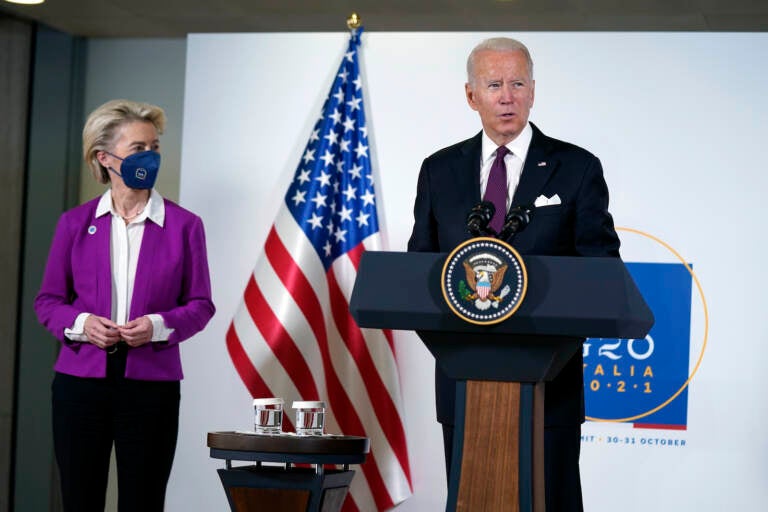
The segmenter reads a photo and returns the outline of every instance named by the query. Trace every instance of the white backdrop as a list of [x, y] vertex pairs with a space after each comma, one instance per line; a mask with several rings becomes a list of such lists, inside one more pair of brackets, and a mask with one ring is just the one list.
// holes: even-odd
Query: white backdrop
[[[684, 439], [685, 446], [640, 445], [624, 446], [593, 441], [582, 444], [582, 477], [587, 511], [679, 511], [760, 510], [768, 501], [768, 407], [760, 385], [768, 357], [768, 330], [762, 321], [766, 280], [759, 261], [767, 248], [761, 234], [766, 212], [761, 195], [768, 194], [764, 148], [768, 121], [768, 70], [768, 34], [677, 33], [535, 33], [506, 34], [526, 42], [535, 60], [536, 101], [531, 118], [546, 134], [579, 144], [600, 156], [612, 194], [611, 210], [618, 225], [646, 231], [670, 244], [694, 267], [709, 308], [708, 342], [702, 364], [689, 388], [688, 431], [633, 431], [644, 439]], [[193, 35], [188, 38], [180, 203], [201, 215], [205, 223], [217, 314], [205, 331], [183, 345], [184, 379], [179, 443], [168, 496], [168, 510], [226, 510], [226, 501], [215, 471], [223, 463], [209, 459], [204, 437], [208, 431], [252, 428], [251, 401], [225, 351], [224, 336], [343, 53], [349, 34], [263, 34]], [[404, 250], [410, 231], [417, 173], [422, 159], [433, 151], [477, 133], [480, 122], [464, 101], [465, 55], [489, 33], [365, 33], [361, 55], [381, 220], [391, 250]], [[397, 511], [442, 511], [445, 498], [441, 434], [434, 417], [432, 358], [412, 332], [397, 332], [396, 339], [404, 397], [414, 493]], [[628, 261], [676, 261], [669, 252], [623, 231], [623, 258]], [[694, 287], [690, 367], [697, 361], [705, 331], [700, 297]], [[587, 423], [583, 432], [598, 439], [628, 431], [624, 425]]]

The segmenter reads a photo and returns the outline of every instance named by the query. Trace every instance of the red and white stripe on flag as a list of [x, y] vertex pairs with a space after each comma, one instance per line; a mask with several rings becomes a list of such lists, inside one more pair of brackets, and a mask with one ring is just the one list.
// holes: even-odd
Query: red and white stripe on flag
[[[344, 505], [343, 511], [381, 511], [391, 508], [411, 495], [411, 481], [400, 388], [394, 347], [391, 332], [359, 328], [350, 314], [348, 306], [361, 255], [366, 250], [381, 249], [370, 163], [358, 63], [359, 32], [354, 32], [319, 119], [265, 243], [264, 251], [247, 283], [243, 298], [226, 335], [226, 344], [235, 367], [253, 397], [281, 397], [287, 400], [326, 400], [326, 432], [369, 437], [372, 450], [352, 482], [349, 496]], [[290, 416], [284, 416], [284, 428], [293, 429]]]

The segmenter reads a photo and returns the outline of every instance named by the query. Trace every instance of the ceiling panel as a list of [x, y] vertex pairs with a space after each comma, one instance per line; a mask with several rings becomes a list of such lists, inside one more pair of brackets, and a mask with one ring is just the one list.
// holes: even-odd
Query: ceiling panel
[[633, 0], [618, 2], [614, 0], [421, 0], [358, 0], [353, 2], [329, 0], [324, 2], [313, 0], [163, 0], [50, 0], [39, 6], [14, 5], [0, 0], [0, 12], [37, 21], [71, 34], [94, 37], [180, 37], [189, 33], [216, 32], [340, 31], [345, 29], [345, 19], [354, 10], [358, 11], [369, 31], [693, 31], [768, 31], [768, 0]]

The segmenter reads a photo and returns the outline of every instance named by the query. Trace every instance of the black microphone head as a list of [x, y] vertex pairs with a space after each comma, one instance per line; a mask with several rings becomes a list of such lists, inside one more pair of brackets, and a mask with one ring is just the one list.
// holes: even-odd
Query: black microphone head
[[530, 221], [530, 208], [526, 206], [516, 206], [511, 208], [505, 219], [505, 221], [508, 219], [514, 218], [518, 219], [522, 227], [527, 226]]
[[496, 208], [494, 204], [490, 201], [482, 201], [473, 207], [473, 211], [477, 211], [488, 218], [489, 222], [495, 213]]
[[515, 206], [510, 208], [499, 236], [500, 239], [508, 241], [511, 237], [525, 229], [530, 221], [530, 215], [533, 209], [533, 206]]
[[467, 219], [467, 227], [470, 233], [474, 236], [479, 236], [483, 235], [495, 213], [495, 205], [489, 201], [482, 201], [473, 207], [468, 214]]

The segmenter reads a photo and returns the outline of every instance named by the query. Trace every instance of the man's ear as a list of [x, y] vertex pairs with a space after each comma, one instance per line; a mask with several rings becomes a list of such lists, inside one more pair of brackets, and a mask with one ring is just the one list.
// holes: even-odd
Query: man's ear
[[470, 83], [465, 83], [465, 93], [468, 104], [473, 110], [477, 111], [478, 107], [474, 96], [474, 92]]

